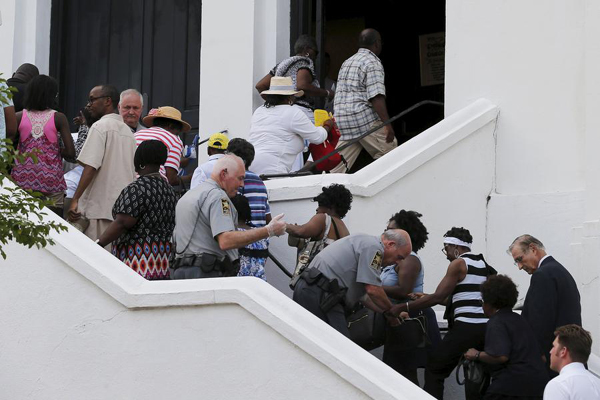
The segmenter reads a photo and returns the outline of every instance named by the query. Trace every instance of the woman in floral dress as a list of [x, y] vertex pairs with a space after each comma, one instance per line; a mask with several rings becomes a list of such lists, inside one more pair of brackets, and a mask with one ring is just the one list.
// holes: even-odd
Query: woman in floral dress
[[134, 158], [135, 169], [140, 177], [124, 189], [117, 199], [112, 211], [114, 220], [96, 242], [103, 247], [112, 242], [112, 253], [132, 269], [143, 277], [149, 280], [162, 280], [169, 279], [169, 258], [172, 251], [172, 236], [175, 225], [175, 210], [177, 199], [174, 191], [169, 183], [159, 174], [160, 166], [166, 162], [168, 153], [167, 147], [159, 140], [149, 140], [141, 143], [136, 150]]
[[[268, 238], [266, 238], [250, 244], [239, 250], [239, 256], [240, 268], [238, 276], [252, 276], [260, 278], [266, 281], [265, 270], [265, 266], [268, 255]], [[251, 210], [247, 199], [245, 196], [238, 194], [231, 200], [236, 209], [238, 214], [238, 231], [244, 231], [249, 229], [253, 229], [251, 225]]]

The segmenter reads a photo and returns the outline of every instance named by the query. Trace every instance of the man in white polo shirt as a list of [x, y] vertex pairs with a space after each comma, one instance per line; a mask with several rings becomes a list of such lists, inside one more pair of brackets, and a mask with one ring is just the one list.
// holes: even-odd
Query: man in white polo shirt
[[544, 393], [544, 400], [583, 400], [600, 399], [600, 380], [585, 368], [585, 364], [588, 360], [591, 351], [592, 339], [590, 333], [578, 325], [572, 324], [560, 327], [554, 332], [555, 338], [550, 354], [550, 368], [560, 374], [547, 384]]

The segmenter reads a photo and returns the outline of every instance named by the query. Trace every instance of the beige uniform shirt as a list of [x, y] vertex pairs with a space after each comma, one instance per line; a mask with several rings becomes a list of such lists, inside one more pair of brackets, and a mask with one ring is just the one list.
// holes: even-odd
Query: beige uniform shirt
[[112, 208], [118, 196], [125, 187], [135, 180], [135, 173], [133, 160], [136, 147], [135, 137], [128, 126], [124, 123], [121, 116], [117, 114], [106, 114], [100, 120], [93, 124], [89, 131], [88, 136], [77, 160], [96, 169], [97, 173], [79, 201], [79, 210], [89, 219], [105, 219], [112, 220]]

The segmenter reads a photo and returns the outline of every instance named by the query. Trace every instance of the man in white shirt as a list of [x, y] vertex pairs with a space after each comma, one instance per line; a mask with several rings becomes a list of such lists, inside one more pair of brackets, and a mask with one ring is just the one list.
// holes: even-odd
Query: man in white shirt
[[198, 165], [193, 174], [190, 185], [190, 190], [193, 189], [201, 183], [207, 180], [211, 176], [215, 163], [216, 165], [217, 160], [224, 156], [227, 150], [229, 141], [228, 137], [221, 131], [210, 136], [208, 143], [207, 153], [209, 157], [207, 162]]
[[547, 384], [544, 393], [544, 400], [581, 400], [600, 399], [600, 379], [585, 369], [585, 365], [591, 352], [592, 339], [589, 332], [577, 325], [571, 324], [560, 327], [554, 332], [555, 338], [550, 354], [550, 368], [560, 374]]

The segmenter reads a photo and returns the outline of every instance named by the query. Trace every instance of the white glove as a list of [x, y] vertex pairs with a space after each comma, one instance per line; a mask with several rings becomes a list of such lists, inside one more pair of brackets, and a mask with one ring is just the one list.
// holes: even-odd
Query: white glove
[[280, 214], [278, 215], [272, 219], [266, 227], [269, 235], [269, 237], [276, 236], [280, 236], [284, 234], [286, 229], [286, 222], [283, 220], [284, 214]]

